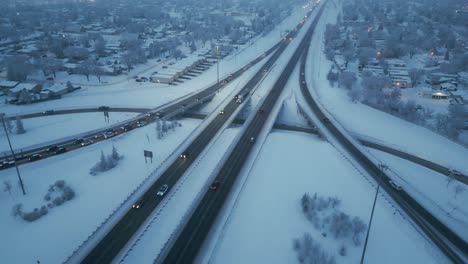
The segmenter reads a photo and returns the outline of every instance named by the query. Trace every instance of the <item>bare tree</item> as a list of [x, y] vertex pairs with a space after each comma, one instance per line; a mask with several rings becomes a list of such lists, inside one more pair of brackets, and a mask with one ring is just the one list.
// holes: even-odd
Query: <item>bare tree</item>
[[2, 183], [4, 183], [4, 192], [8, 192], [10, 195], [11, 193], [12, 186], [10, 181], [8, 180], [6, 180]]

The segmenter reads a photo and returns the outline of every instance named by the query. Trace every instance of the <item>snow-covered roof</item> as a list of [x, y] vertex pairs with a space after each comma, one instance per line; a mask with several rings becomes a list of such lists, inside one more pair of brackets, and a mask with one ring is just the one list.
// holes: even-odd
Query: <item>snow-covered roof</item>
[[56, 93], [61, 92], [67, 89], [66, 85], [60, 84], [55, 84], [51, 86], [46, 88], [48, 90]]
[[16, 84], [17, 86], [19, 82], [14, 81], [2, 80], [4, 81], [0, 81], [0, 87], [8, 88], [12, 88], [16, 86]]
[[37, 87], [37, 84], [31, 83], [19, 83], [17, 86], [9, 90], [12, 92], [19, 92], [25, 89], [29, 91]]

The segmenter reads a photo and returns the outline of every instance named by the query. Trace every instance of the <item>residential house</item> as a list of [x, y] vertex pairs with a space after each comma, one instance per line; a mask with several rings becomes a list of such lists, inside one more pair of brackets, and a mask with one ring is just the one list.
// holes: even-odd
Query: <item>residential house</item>
[[1, 94], [5, 94], [7, 90], [9, 90], [13, 88], [19, 84], [19, 82], [13, 81], [3, 80], [5, 81], [0, 81], [0, 92]]

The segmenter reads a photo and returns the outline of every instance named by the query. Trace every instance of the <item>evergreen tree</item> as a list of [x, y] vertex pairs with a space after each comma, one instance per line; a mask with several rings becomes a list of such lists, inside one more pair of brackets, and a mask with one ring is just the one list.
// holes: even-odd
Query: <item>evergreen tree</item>
[[16, 116], [16, 133], [18, 134], [22, 134], [26, 133], [26, 129], [25, 131], [24, 126], [22, 120], [19, 116]]
[[114, 145], [113, 145], [111, 157], [113, 160], [117, 161], [121, 159], [121, 155], [117, 152], [117, 150]]
[[100, 172], [106, 171], [108, 167], [109, 167], [108, 162], [105, 156], [103, 151], [101, 151], [101, 155], [99, 163], [98, 168]]

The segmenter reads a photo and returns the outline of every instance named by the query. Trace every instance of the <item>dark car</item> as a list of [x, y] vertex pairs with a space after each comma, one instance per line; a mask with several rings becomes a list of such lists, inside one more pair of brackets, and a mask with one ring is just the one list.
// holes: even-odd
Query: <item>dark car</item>
[[264, 113], [264, 110], [263, 109], [259, 109], [258, 112], [260, 114]]
[[43, 155], [41, 154], [34, 154], [29, 157], [29, 161], [35, 161], [41, 159], [42, 159]]
[[132, 208], [137, 209], [141, 208], [146, 202], [146, 200], [141, 200], [137, 202], [134, 204], [133, 204]]
[[137, 121], [137, 124], [136, 122], [137, 127], [141, 127], [146, 125], [147, 124], [146, 121], [140, 120], [141, 121]]
[[184, 152], [180, 155], [180, 158], [184, 159], [188, 159], [187, 158], [189, 154], [190, 153], [186, 151]]
[[160, 118], [164, 117], [165, 113], [162, 111], [158, 111], [157, 113], [156, 111], [156, 115], [159, 119]]
[[49, 152], [54, 152], [58, 150], [60, 148], [56, 145], [50, 147], [46, 150]]
[[325, 117], [325, 118], [322, 119], [324, 123], [330, 123], [330, 120], [329, 119]]
[[130, 124], [126, 124], [121, 128], [125, 131], [128, 131], [133, 129], [133, 126]]
[[93, 141], [89, 139], [84, 140], [80, 145], [83, 146], [87, 146], [93, 144]]
[[215, 181], [210, 185], [210, 189], [213, 190], [217, 190], [217, 189], [219, 186], [220, 182], [219, 181]]
[[67, 148], [63, 147], [58, 148], [55, 152], [55, 154], [61, 154], [67, 152]]
[[84, 139], [83, 138], [79, 138], [75, 140], [74, 143], [75, 144], [80, 144], [84, 142]]

